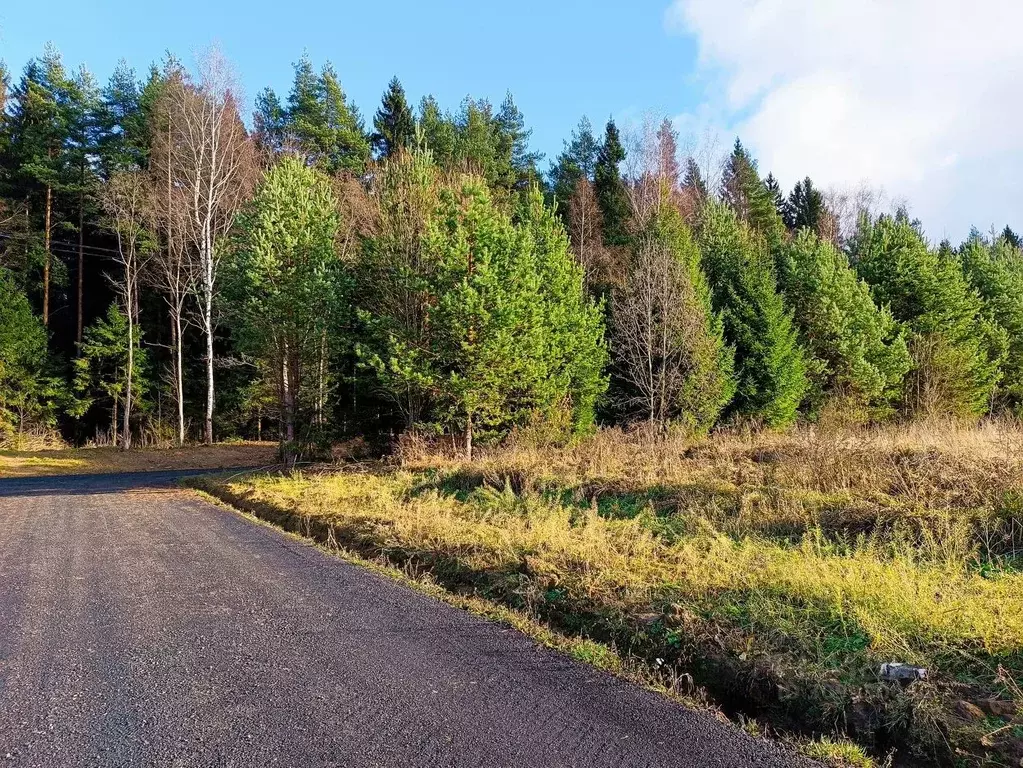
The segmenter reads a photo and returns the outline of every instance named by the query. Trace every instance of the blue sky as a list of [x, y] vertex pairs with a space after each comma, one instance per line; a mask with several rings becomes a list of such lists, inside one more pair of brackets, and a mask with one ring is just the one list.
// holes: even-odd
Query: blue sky
[[62, 51], [68, 64], [86, 63], [102, 82], [122, 56], [141, 73], [168, 48], [189, 64], [193, 52], [216, 40], [239, 70], [249, 102], [267, 84], [286, 94], [294, 61], [306, 50], [317, 66], [329, 58], [366, 119], [371, 119], [390, 76], [398, 74], [414, 102], [429, 91], [454, 110], [464, 96], [488, 97], [497, 104], [510, 89], [533, 132], [533, 146], [552, 160], [582, 115], [588, 115], [598, 132], [610, 114], [627, 127], [647, 116], [672, 116], [686, 144], [705, 150], [708, 135], [723, 152], [738, 134], [759, 160], [762, 174], [772, 171], [787, 190], [807, 174], [837, 200], [865, 199], [858, 191], [869, 188], [877, 211], [905, 202], [933, 239], [963, 240], [972, 224], [984, 231], [1009, 224], [1023, 231], [1023, 99], [1018, 98], [1023, 80], [1023, 3], [1018, 0], [577, 0], [520, 0], [515, 3], [393, 0], [389, 3], [312, 0], [182, 0], [162, 3], [121, 0], [19, 2], [0, 0], [0, 55], [16, 72], [50, 40]]
[[86, 64], [103, 82], [121, 56], [141, 73], [167, 49], [189, 63], [193, 51], [216, 40], [239, 71], [249, 102], [267, 84], [284, 94], [290, 84], [291, 64], [306, 50], [316, 65], [330, 59], [365, 118], [370, 119], [391, 76], [398, 75], [413, 101], [432, 91], [444, 106], [455, 108], [465, 95], [489, 97], [496, 105], [510, 89], [533, 132], [533, 146], [552, 160], [581, 116], [586, 114], [599, 129], [610, 115], [625, 117], [650, 109], [675, 116], [696, 103], [700, 95], [691, 75], [696, 53], [693, 39], [667, 32], [664, 21], [667, 0], [635, 0], [627, 4], [610, 0], [521, 0], [515, 3], [395, 0], [385, 3], [314, 0], [236, 2], [184, 0], [168, 3], [109, 0], [88, 3], [53, 0], [48, 4], [6, 3], [0, 13], [0, 54], [15, 73], [50, 40], [57, 45], [68, 65]]

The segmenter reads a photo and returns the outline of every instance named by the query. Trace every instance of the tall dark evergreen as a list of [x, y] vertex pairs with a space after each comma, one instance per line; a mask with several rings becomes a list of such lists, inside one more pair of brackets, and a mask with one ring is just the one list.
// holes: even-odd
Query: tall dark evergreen
[[740, 220], [749, 225], [751, 229], [765, 239], [772, 251], [776, 252], [782, 241], [783, 222], [779, 213], [776, 199], [766, 184], [760, 179], [755, 160], [737, 138], [733, 150], [725, 167], [722, 185], [722, 198], [735, 212]]
[[770, 427], [782, 427], [792, 423], [810, 387], [807, 355], [801, 345], [792, 313], [785, 305], [776, 283], [773, 259], [763, 240], [728, 206], [711, 203], [704, 207], [700, 222], [699, 239], [709, 280], [713, 291], [714, 309], [723, 317], [726, 339], [735, 349], [737, 389], [733, 407], [739, 413], [759, 420]]
[[572, 132], [570, 140], [566, 141], [563, 149], [549, 171], [549, 184], [560, 211], [563, 215], [580, 179], [593, 180], [600, 145], [593, 133], [591, 124], [587, 117], [583, 117]]
[[404, 89], [396, 76], [390, 82], [381, 104], [374, 117], [374, 133], [372, 139], [374, 148], [378, 157], [385, 158], [390, 157], [400, 149], [411, 147], [415, 139], [416, 124], [414, 115], [408, 103]]
[[630, 240], [629, 230], [630, 206], [627, 192], [621, 171], [621, 164], [626, 156], [616, 124], [612, 119], [607, 122], [604, 139], [597, 156], [594, 174], [594, 182], [595, 192], [602, 219], [602, 232], [605, 245], [611, 247], [621, 247], [627, 245]]
[[1000, 366], [1006, 352], [1007, 340], [1004, 333], [986, 313], [980, 297], [972, 288], [955, 253], [943, 254], [928, 247], [917, 227], [904, 214], [893, 217], [883, 216], [876, 222], [865, 221], [857, 237], [855, 254], [857, 269], [870, 285], [876, 301], [883, 306], [889, 306], [896, 319], [905, 324], [914, 367], [907, 381], [905, 396], [907, 407], [922, 414], [979, 415], [987, 410], [1000, 376]]
[[790, 194], [785, 206], [785, 224], [789, 229], [794, 231], [807, 228], [815, 232], [819, 232], [827, 212], [823, 194], [813, 185], [810, 178], [806, 177], [803, 181], [797, 183]]

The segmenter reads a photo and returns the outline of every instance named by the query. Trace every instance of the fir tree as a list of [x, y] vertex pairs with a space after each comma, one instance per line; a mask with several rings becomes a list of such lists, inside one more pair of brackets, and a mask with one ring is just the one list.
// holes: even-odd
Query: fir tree
[[704, 209], [700, 224], [699, 241], [714, 294], [714, 307], [723, 317], [726, 339], [736, 350], [737, 393], [733, 406], [739, 413], [762, 420], [767, 426], [782, 427], [792, 423], [809, 388], [807, 358], [798, 340], [797, 330], [791, 312], [787, 310], [777, 289], [773, 261], [762, 241], [728, 206], [710, 203]]
[[1023, 269], [1019, 269], [1019, 253], [1007, 237], [991, 246], [975, 231], [958, 250], [957, 255], [969, 283], [982, 299], [986, 316], [1004, 332], [1007, 345], [998, 391], [999, 399], [1005, 405], [1017, 409], [1023, 404]]
[[600, 145], [593, 134], [590, 121], [584, 116], [572, 133], [570, 140], [565, 142], [564, 149], [552, 165], [548, 175], [553, 197], [557, 201], [559, 213], [566, 215], [568, 202], [572, 197], [581, 179], [593, 180]]
[[785, 208], [785, 224], [789, 229], [794, 231], [806, 228], [819, 233], [827, 212], [823, 195], [819, 190], [814, 187], [810, 178], [806, 177], [802, 182], [797, 182], [787, 201]]
[[627, 192], [621, 173], [620, 166], [625, 158], [625, 151], [621, 143], [617, 127], [612, 119], [608, 121], [603, 142], [598, 153], [594, 173], [595, 193], [602, 217], [602, 229], [605, 245], [609, 247], [622, 247], [630, 242], [629, 225], [631, 210]]
[[906, 403], [911, 409], [925, 414], [948, 413], [966, 416], [983, 414], [987, 409], [999, 377], [999, 367], [1005, 351], [1006, 340], [1002, 331], [984, 314], [981, 299], [970, 286], [954, 254], [942, 255], [928, 247], [916, 226], [904, 214], [893, 217], [883, 216], [875, 223], [865, 222], [856, 238], [856, 268], [870, 285], [876, 301], [891, 308], [893, 315], [907, 326], [914, 368], [907, 380]]
[[845, 254], [810, 230], [804, 227], [786, 247], [786, 268], [785, 298], [794, 311], [802, 342], [814, 360], [811, 371], [817, 398], [834, 395], [848, 397], [867, 405], [884, 408], [900, 394], [904, 377], [912, 365], [901, 328], [886, 307], [879, 308], [872, 299], [868, 285], [857, 277]]
[[378, 157], [383, 158], [390, 157], [400, 149], [412, 147], [415, 138], [416, 124], [412, 111], [408, 104], [404, 90], [398, 78], [394, 77], [390, 82], [382, 100], [381, 106], [374, 117], [374, 127], [373, 144]]

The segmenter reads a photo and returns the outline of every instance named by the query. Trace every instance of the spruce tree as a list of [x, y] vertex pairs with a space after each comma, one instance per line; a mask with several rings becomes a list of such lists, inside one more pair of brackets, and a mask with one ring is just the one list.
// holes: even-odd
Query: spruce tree
[[848, 257], [808, 228], [803, 228], [786, 247], [787, 279], [784, 287], [786, 302], [793, 308], [801, 340], [814, 362], [810, 369], [817, 401], [828, 396], [849, 397], [863, 404], [884, 409], [900, 394], [904, 377], [911, 366], [908, 348], [901, 328], [886, 307], [879, 308], [872, 299], [869, 286], [859, 278], [849, 263]]
[[794, 320], [777, 289], [773, 260], [762, 239], [728, 206], [708, 202], [700, 218], [699, 241], [713, 292], [714, 306], [724, 319], [725, 339], [735, 348], [737, 391], [733, 406], [738, 413], [755, 418], [772, 427], [782, 427], [794, 422], [799, 407], [809, 390], [807, 357], [799, 341]]
[[600, 147], [592, 131], [592, 127], [588, 118], [583, 117], [572, 133], [570, 140], [565, 142], [564, 149], [552, 165], [548, 175], [551, 189], [559, 211], [563, 217], [567, 214], [567, 207], [581, 179], [593, 180], [596, 162]]
[[41, 420], [48, 422], [52, 416], [57, 393], [53, 382], [45, 374], [47, 355], [47, 337], [41, 322], [34, 314], [27, 298], [18, 286], [14, 274], [0, 266], [0, 442], [17, 444], [26, 429]]
[[382, 99], [381, 105], [374, 117], [373, 145], [379, 158], [388, 158], [401, 149], [411, 147], [415, 139], [416, 126], [414, 116], [406, 98], [405, 91], [397, 77], [393, 77]]
[[1014, 231], [1010, 226], [1006, 225], [1001, 234], [1001, 238], [1007, 242], [1012, 247], [1018, 249], [1023, 245], [1023, 240]]
[[917, 227], [904, 215], [882, 216], [874, 223], [864, 222], [857, 236], [855, 257], [858, 271], [871, 286], [875, 300], [880, 304], [889, 306], [895, 318], [905, 324], [914, 365], [911, 375], [907, 378], [906, 403], [911, 410], [926, 414], [948, 413], [964, 416], [980, 415], [989, 408], [1006, 344], [1005, 334], [985, 313], [980, 297], [971, 287], [955, 254], [942, 255], [928, 247]]
[[537, 163], [543, 158], [543, 154], [529, 150], [529, 141], [533, 130], [526, 128], [523, 114], [514, 101], [512, 94], [508, 91], [495, 117], [494, 126], [497, 138], [497, 154], [503, 164], [500, 184], [508, 189], [527, 191], [538, 179]]
[[806, 177], [803, 181], [797, 182], [786, 203], [785, 210], [785, 224], [789, 229], [794, 231], [806, 228], [819, 233], [827, 212], [823, 195], [818, 189], [814, 187], [810, 178]]
[[[778, 211], [777, 202], [772, 193], [758, 175], [756, 162], [737, 137], [731, 156], [725, 167], [722, 185], [722, 200], [733, 209], [740, 220], [765, 239], [770, 249], [776, 254], [782, 242], [784, 226]], [[774, 184], [779, 198], [781, 193]]]
[[594, 174], [595, 193], [602, 217], [602, 231], [605, 245], [609, 247], [620, 247], [630, 243], [629, 225], [631, 210], [627, 192], [621, 173], [620, 166], [626, 155], [620, 140], [619, 132], [612, 118], [607, 124], [604, 139], [597, 156]]
[[1007, 239], [991, 245], [975, 231], [958, 250], [958, 257], [970, 286], [981, 296], [986, 316], [1004, 332], [1007, 346], [997, 395], [1001, 404], [1018, 410], [1023, 403], [1023, 269], [1018, 268], [1020, 263], [1018, 249], [1013, 248]]

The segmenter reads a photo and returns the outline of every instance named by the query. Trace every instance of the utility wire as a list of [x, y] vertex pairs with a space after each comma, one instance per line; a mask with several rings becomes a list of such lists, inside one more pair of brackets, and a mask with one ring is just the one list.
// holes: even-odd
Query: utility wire
[[[119, 255], [119, 250], [83, 244], [80, 247], [78, 243], [71, 241], [51, 240], [51, 247], [55, 245], [64, 246], [71, 248], [77, 253], [79, 247], [86, 251], [94, 251], [100, 253], [109, 253]], [[37, 236], [19, 233], [6, 233], [0, 232], [0, 238], [24, 242], [37, 240]]]

